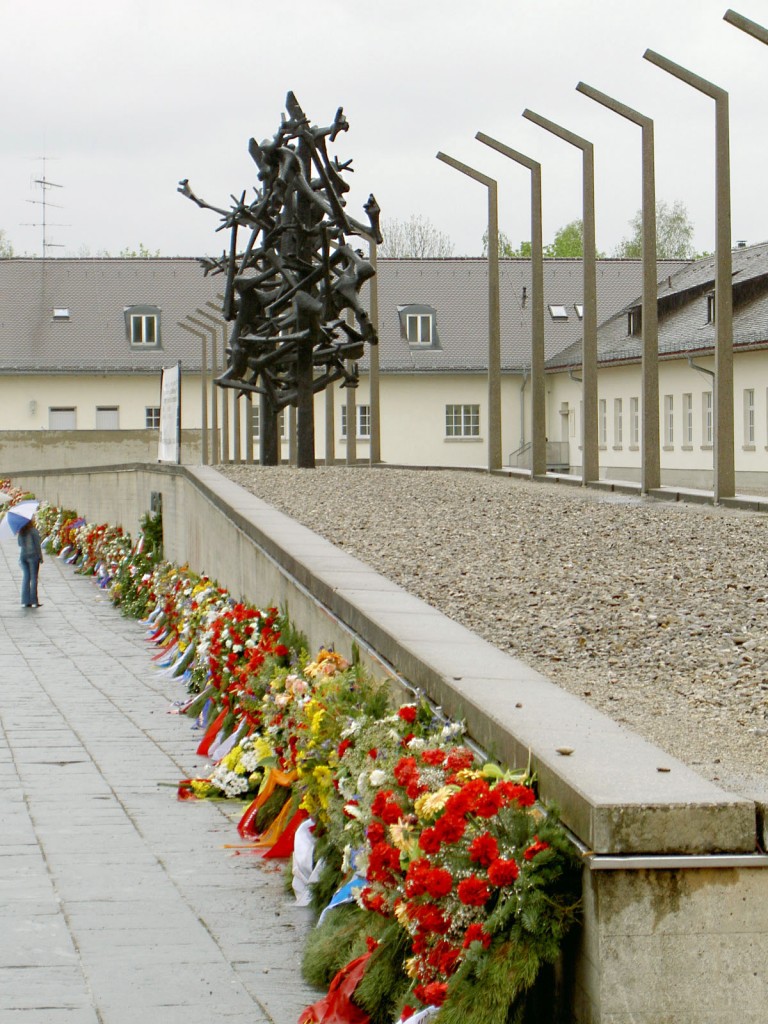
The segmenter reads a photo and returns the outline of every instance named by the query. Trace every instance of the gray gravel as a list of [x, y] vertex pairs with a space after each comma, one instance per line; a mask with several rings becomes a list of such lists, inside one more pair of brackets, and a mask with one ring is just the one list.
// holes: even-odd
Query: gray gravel
[[728, 788], [768, 801], [768, 518], [764, 514], [616, 496], [588, 490], [466, 472], [335, 467], [306, 470], [235, 466], [221, 468], [226, 476], [362, 560], [425, 601], [697, 769], [704, 776]]

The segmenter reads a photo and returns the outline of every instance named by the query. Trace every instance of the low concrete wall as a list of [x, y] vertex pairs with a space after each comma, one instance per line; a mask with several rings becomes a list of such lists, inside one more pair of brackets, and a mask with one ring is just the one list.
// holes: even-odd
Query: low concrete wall
[[[23, 430], [19, 431], [0, 431], [0, 478], [24, 471], [138, 463], [157, 463], [159, 433], [155, 430]], [[199, 430], [182, 430], [182, 463], [194, 463], [200, 461], [201, 437]]]
[[543, 798], [558, 803], [564, 821], [584, 848], [584, 921], [571, 962], [571, 1011], [577, 1024], [690, 1024], [762, 1021], [768, 988], [768, 858], [756, 854], [756, 804], [718, 789], [679, 762], [564, 691], [526, 665], [496, 649], [208, 467], [135, 466], [16, 475], [14, 480], [41, 496], [77, 509], [90, 520], [120, 523], [133, 532], [150, 503], [150, 492], [162, 492], [167, 557], [214, 576], [237, 596], [283, 604], [314, 646], [331, 642], [347, 652], [358, 641], [374, 668], [398, 674], [421, 688], [452, 716], [466, 719], [471, 736], [492, 753], [513, 765], [524, 764], [531, 753]]

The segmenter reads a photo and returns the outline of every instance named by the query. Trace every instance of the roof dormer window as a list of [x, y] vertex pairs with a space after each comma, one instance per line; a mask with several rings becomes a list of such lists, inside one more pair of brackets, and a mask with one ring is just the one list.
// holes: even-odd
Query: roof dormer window
[[564, 321], [568, 319], [568, 312], [566, 306], [561, 304], [549, 304], [548, 307], [550, 314], [553, 320]]
[[124, 312], [127, 337], [132, 348], [160, 348], [160, 309], [155, 306], [137, 305], [125, 307]]
[[638, 306], [629, 310], [628, 315], [628, 336], [638, 336], [641, 334], [642, 326], [642, 307]]
[[70, 318], [70, 312], [69, 308], [63, 307], [54, 307], [53, 312], [53, 321], [68, 321]]
[[715, 294], [710, 292], [707, 296], [707, 323], [715, 323], [716, 309]]
[[436, 324], [436, 310], [432, 307], [420, 304], [410, 304], [398, 307], [402, 335], [412, 348], [440, 348]]

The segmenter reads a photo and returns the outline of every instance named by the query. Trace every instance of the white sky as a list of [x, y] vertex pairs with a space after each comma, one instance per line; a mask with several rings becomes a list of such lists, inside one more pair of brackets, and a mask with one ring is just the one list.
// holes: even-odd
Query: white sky
[[[728, 0], [279, 0], [0, 0], [2, 113], [0, 223], [18, 254], [40, 255], [43, 229], [22, 224], [42, 221], [41, 192], [31, 182], [42, 175], [65, 187], [50, 189], [48, 241], [64, 244], [50, 255], [76, 255], [144, 246], [168, 256], [219, 253], [226, 243], [216, 218], [176, 193], [177, 180], [188, 177], [195, 192], [220, 206], [256, 184], [255, 167], [247, 153], [248, 139], [273, 136], [290, 89], [314, 123], [325, 125], [342, 105], [351, 126], [330, 151], [354, 162], [347, 210], [358, 218], [369, 191], [375, 193], [385, 218], [427, 217], [454, 241], [456, 255], [478, 255], [487, 221], [486, 189], [434, 159], [439, 149], [500, 180], [500, 226], [515, 242], [530, 237], [529, 172], [473, 140], [478, 129], [539, 160], [543, 167], [544, 240], [581, 214], [581, 152], [520, 117], [526, 107], [595, 143], [597, 247], [611, 253], [640, 204], [640, 129], [574, 91], [580, 79], [655, 119], [657, 198], [686, 203], [698, 250], [714, 250], [714, 102], [641, 58], [648, 47], [729, 91], [730, 100], [733, 239], [768, 240], [768, 200], [765, 184], [768, 149], [768, 47], [723, 21]], [[768, 26], [768, 0], [729, 0], [735, 11]]]

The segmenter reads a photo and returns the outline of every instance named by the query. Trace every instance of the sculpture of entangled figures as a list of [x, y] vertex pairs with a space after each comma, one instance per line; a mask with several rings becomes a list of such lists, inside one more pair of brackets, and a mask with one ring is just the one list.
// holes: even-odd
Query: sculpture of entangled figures
[[277, 462], [277, 413], [291, 404], [298, 408], [298, 466], [314, 466], [313, 395], [339, 379], [344, 387], [358, 385], [354, 362], [363, 356], [365, 343], [377, 343], [376, 333], [358, 297], [363, 284], [375, 274], [373, 263], [346, 241], [352, 234], [380, 244], [379, 208], [372, 194], [364, 207], [369, 222], [366, 226], [346, 214], [343, 195], [350, 189], [342, 174], [352, 166], [328, 155], [328, 144], [349, 127], [340, 107], [331, 125], [322, 128], [311, 125], [292, 92], [288, 94], [280, 127], [271, 140], [249, 142], [249, 151], [259, 170], [255, 199], [249, 203], [233, 196], [231, 209], [214, 207], [194, 194], [185, 178], [177, 190], [201, 207], [218, 212], [230, 234], [229, 250], [218, 259], [201, 259], [205, 272], [227, 274], [222, 311], [225, 320], [233, 322], [229, 343], [227, 368], [216, 384], [261, 395], [261, 462]]

